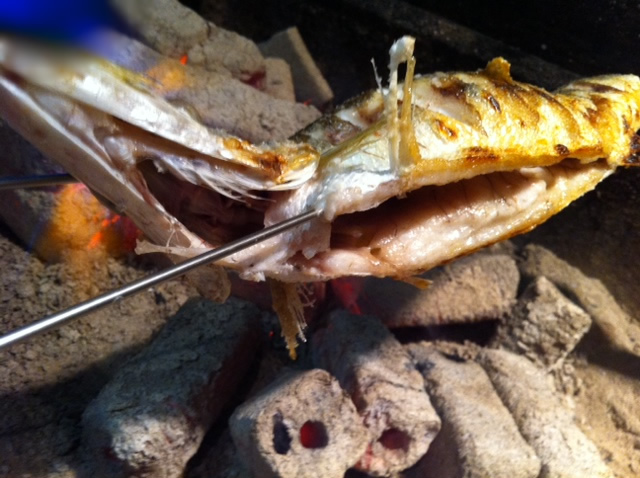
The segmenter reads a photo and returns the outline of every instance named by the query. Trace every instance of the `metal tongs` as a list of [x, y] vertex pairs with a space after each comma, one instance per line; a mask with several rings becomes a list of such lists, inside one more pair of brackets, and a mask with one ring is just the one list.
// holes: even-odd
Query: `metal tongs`
[[[0, 337], [0, 352], [12, 345], [58, 327], [72, 320], [111, 304], [121, 299], [142, 291], [163, 282], [180, 276], [196, 268], [222, 259], [270, 238], [319, 216], [320, 211], [311, 210], [231, 242], [227, 244], [175, 265], [164, 270], [135, 281], [116, 289], [75, 305], [65, 310], [50, 315], [25, 326], [19, 328]], [[0, 178], [0, 189], [46, 186], [76, 181], [71, 176], [67, 175], [20, 178]]]

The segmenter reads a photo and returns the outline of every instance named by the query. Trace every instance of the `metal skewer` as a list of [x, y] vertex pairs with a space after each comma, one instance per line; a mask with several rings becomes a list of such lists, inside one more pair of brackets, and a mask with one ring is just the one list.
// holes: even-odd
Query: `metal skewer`
[[0, 177], [0, 190], [41, 187], [73, 183], [79, 182], [78, 180], [69, 174], [63, 174], [39, 175], [35, 176], [5, 177]]
[[69, 321], [113, 303], [118, 300], [136, 293], [165, 281], [175, 278], [197, 267], [214, 262], [275, 236], [285, 231], [319, 216], [320, 212], [313, 210], [304, 213], [234, 241], [223, 246], [207, 252], [162, 271], [130, 283], [122, 287], [83, 302], [64, 310], [17, 329], [5, 335], [0, 338], [0, 351], [31, 337], [60, 326]]

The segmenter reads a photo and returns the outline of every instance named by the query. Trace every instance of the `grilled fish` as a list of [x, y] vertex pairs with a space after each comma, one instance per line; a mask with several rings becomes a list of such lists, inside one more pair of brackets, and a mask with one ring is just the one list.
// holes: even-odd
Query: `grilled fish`
[[[222, 265], [239, 271], [244, 278], [261, 281], [268, 277], [286, 283], [321, 281], [348, 275], [368, 275], [406, 278], [500, 240], [530, 230], [593, 188], [618, 167], [640, 162], [640, 78], [632, 75], [610, 75], [576, 81], [554, 92], [511, 79], [508, 62], [498, 57], [478, 72], [437, 73], [414, 77], [413, 38], [405, 37], [392, 45], [389, 86], [358, 97], [282, 143], [256, 145], [204, 126], [189, 111], [154, 94], [155, 85], [143, 74], [130, 72], [93, 57], [58, 60], [8, 38], [0, 39], [0, 115], [45, 153], [128, 215], [149, 238], [138, 247], [139, 252], [162, 251], [177, 256], [193, 256], [247, 233], [313, 208], [323, 211], [319, 219], [227, 258]], [[220, 269], [213, 280], [221, 298], [229, 291]], [[399, 63], [408, 62], [404, 84], [398, 83], [397, 72]]]

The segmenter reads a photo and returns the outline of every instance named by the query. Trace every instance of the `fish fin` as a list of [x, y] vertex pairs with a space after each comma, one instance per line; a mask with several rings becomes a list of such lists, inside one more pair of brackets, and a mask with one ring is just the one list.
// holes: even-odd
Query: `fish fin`
[[[408, 36], [404, 36], [393, 44], [390, 50], [390, 59], [389, 68], [390, 72], [388, 92], [385, 97], [385, 116], [387, 117], [388, 125], [390, 168], [394, 173], [400, 173], [403, 164], [401, 152], [405, 149], [402, 144], [408, 142], [401, 140], [406, 136], [410, 136], [415, 144], [411, 119], [411, 86], [414, 74], [415, 60], [413, 53], [415, 42], [415, 38]], [[403, 94], [407, 96], [403, 100], [400, 118], [398, 118], [398, 67], [402, 62], [407, 62], [407, 72]]]
[[300, 288], [298, 284], [285, 283], [274, 280], [269, 280], [272, 297], [272, 306], [280, 321], [282, 331], [291, 359], [296, 360], [297, 337], [300, 336], [301, 340], [306, 341], [303, 331], [306, 327], [306, 323], [304, 315], [304, 309], [306, 301], [306, 296]]
[[408, 276], [406, 277], [396, 278], [396, 280], [404, 282], [417, 288], [421, 290], [425, 290], [430, 287], [433, 281], [417, 276]]
[[509, 83], [513, 82], [510, 72], [511, 66], [508, 61], [501, 57], [498, 57], [491, 60], [487, 65], [483, 71], [488, 76], [501, 81]]
[[416, 62], [415, 57], [411, 56], [407, 61], [407, 68], [404, 85], [402, 106], [400, 114], [399, 131], [400, 137], [399, 152], [398, 150], [400, 165], [410, 165], [421, 159], [419, 148], [412, 119], [413, 105], [412, 91], [415, 67]]

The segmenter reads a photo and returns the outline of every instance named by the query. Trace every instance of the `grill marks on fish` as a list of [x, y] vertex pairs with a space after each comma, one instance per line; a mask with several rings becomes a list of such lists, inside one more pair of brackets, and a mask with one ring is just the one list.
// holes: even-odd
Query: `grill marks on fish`
[[[97, 65], [65, 64], [90, 78], [106, 88], [94, 91], [89, 83], [52, 81], [1, 56], [0, 92], [14, 107], [7, 119], [80, 178], [118, 205], [124, 196], [130, 213], [160, 248], [188, 255], [314, 207], [323, 210], [323, 218], [233, 256], [224, 263], [253, 279], [272, 277], [291, 282], [328, 279], [350, 273], [405, 276], [536, 225], [590, 188], [619, 165], [640, 163], [640, 79], [634, 76], [606, 76], [575, 82], [554, 93], [512, 80], [506, 60], [495, 59], [479, 72], [437, 73], [413, 79], [409, 38], [392, 47], [393, 66], [401, 59], [409, 64], [406, 85], [363, 94], [280, 145], [259, 146], [206, 129], [197, 120], [153, 95], [153, 91], [130, 85], [136, 75]], [[51, 119], [31, 124], [17, 117], [22, 109]], [[62, 137], [57, 141], [44, 141], [38, 129], [48, 128]], [[126, 102], [106, 101], [97, 94], [104, 91], [123, 96]], [[107, 189], [101, 186], [101, 175], [123, 184]], [[70, 150], [85, 152], [86, 164], [78, 164]], [[430, 253], [415, 256], [409, 238]], [[166, 116], [172, 126], [154, 124], [149, 118]], [[178, 246], [172, 241], [178, 230], [185, 238]], [[171, 224], [169, 232], [161, 230], [156, 224]], [[486, 224], [498, 220], [489, 231]]]
[[[626, 90], [606, 84], [612, 77], [595, 78], [587, 82], [576, 82], [583, 91], [589, 90], [589, 94], [576, 94], [575, 84], [555, 95], [535, 86], [520, 84], [511, 80], [503, 60], [494, 60], [484, 71], [477, 75], [463, 74], [448, 75], [443, 81], [441, 73], [430, 80], [433, 91], [445, 98], [454, 97], [457, 103], [452, 106], [425, 93], [426, 100], [419, 95], [429, 89], [415, 87], [416, 115], [431, 121], [432, 129], [440, 140], [458, 145], [455, 152], [470, 161], [507, 159], [516, 155], [531, 165], [548, 165], [570, 156], [586, 161], [592, 161], [611, 154], [613, 148], [603, 146], [619, 144], [627, 135], [626, 117], [638, 117], [638, 82], [630, 77], [622, 81], [632, 88]], [[421, 137], [420, 143], [423, 163], [439, 153], [438, 149]], [[553, 143], [551, 137], [563, 137], [566, 141]], [[471, 139], [475, 139], [473, 147], [463, 147]], [[632, 111], [626, 112], [620, 107], [626, 103]], [[617, 127], [621, 119], [624, 128]], [[454, 168], [455, 164], [449, 161], [448, 166]], [[611, 158], [619, 164], [620, 158]], [[454, 154], [447, 159], [455, 159]]]
[[490, 162], [497, 161], [501, 158], [494, 152], [488, 149], [482, 147], [476, 146], [472, 146], [466, 150], [465, 156], [465, 160], [472, 162], [481, 162], [486, 161]]
[[433, 121], [434, 130], [442, 139], [446, 141], [453, 140], [457, 139], [458, 133], [454, 125], [449, 123], [446, 119], [435, 118]]
[[566, 157], [570, 154], [570, 152], [569, 148], [568, 148], [562, 144], [556, 144], [554, 147], [559, 156]]
[[496, 112], [501, 113], [502, 110], [501, 109], [499, 102], [491, 94], [487, 94], [487, 99]]
[[630, 146], [630, 152], [629, 156], [625, 160], [625, 164], [632, 165], [636, 165], [640, 164], [640, 129], [631, 137]]
[[273, 179], [277, 178], [282, 175], [284, 169], [287, 162], [283, 156], [271, 151], [264, 151], [256, 152], [251, 143], [236, 138], [225, 138], [223, 141], [225, 147], [232, 151], [236, 152], [237, 156], [242, 158], [243, 162], [252, 163], [259, 169]]
[[[476, 73], [438, 73], [413, 79], [413, 40], [405, 37], [392, 46], [390, 87], [362, 95], [279, 145], [256, 145], [209, 129], [183, 108], [177, 108], [137, 81], [138, 75], [98, 62], [56, 64], [40, 52], [38, 62], [12, 61], [26, 52], [0, 37], [0, 113], [15, 128], [74, 175], [125, 211], [153, 242], [139, 245], [138, 252], [160, 252], [190, 257], [235, 238], [314, 208], [324, 215], [304, 225], [242, 251], [220, 262], [252, 280], [274, 279], [291, 283], [324, 280], [351, 275], [395, 276], [402, 279], [534, 227], [592, 188], [620, 165], [640, 165], [640, 77], [613, 75], [577, 81], [553, 93], [511, 79], [508, 62], [498, 58]], [[275, 304], [286, 325], [288, 345], [294, 347], [303, 305], [295, 285], [273, 284]], [[198, 283], [224, 300], [230, 286], [221, 268], [200, 268]], [[398, 62], [407, 61], [407, 77], [403, 86], [397, 83]]]
[[[312, 142], [325, 155], [315, 176], [302, 188], [291, 192], [268, 208], [265, 218], [270, 222], [296, 213], [310, 205], [322, 206], [326, 218], [313, 223], [313, 234], [301, 233], [287, 239], [293, 253], [277, 255], [277, 261], [288, 263], [273, 275], [285, 280], [321, 280], [353, 274], [404, 277], [496, 241], [529, 230], [593, 187], [619, 165], [635, 163], [640, 156], [640, 140], [631, 134], [640, 124], [640, 79], [634, 76], [604, 76], [572, 84], [555, 93], [511, 80], [507, 61], [498, 58], [478, 73], [439, 73], [415, 79], [412, 85], [410, 135], [401, 137], [401, 168], [397, 174], [389, 167], [387, 140], [389, 125], [377, 112], [383, 109], [385, 92], [374, 92], [346, 105], [333, 115], [339, 122], [327, 119], [304, 130], [299, 136]], [[278, 269], [273, 261], [266, 258], [243, 272], [250, 277]], [[344, 142], [335, 147], [335, 131], [349, 131]], [[398, 101], [401, 118], [408, 99], [401, 94]]]

